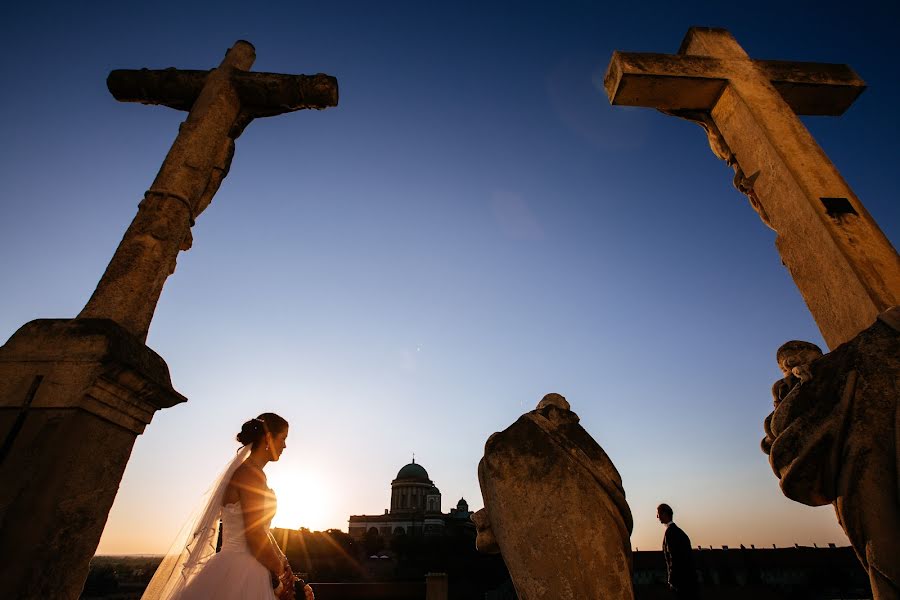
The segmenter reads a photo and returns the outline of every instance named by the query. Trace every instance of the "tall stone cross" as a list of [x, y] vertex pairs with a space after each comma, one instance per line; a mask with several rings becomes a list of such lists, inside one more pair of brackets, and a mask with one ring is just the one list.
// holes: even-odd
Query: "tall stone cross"
[[174, 270], [178, 251], [191, 247], [191, 228], [196, 218], [209, 204], [229, 170], [234, 151], [234, 141], [253, 118], [276, 115], [307, 108], [323, 109], [338, 104], [336, 79], [322, 74], [311, 76], [247, 72], [256, 58], [254, 48], [249, 42], [239, 41], [227, 53], [219, 67], [213, 71], [163, 70], [112, 71], [106, 83], [117, 100], [166, 105], [189, 113], [156, 178], [140, 204], [139, 210], [95, 291], [79, 317], [101, 317], [115, 320], [141, 339], [146, 339], [147, 331], [165, 280]]
[[764, 222], [777, 232], [776, 246], [830, 348], [847, 341], [872, 324], [879, 313], [900, 302], [900, 256], [796, 115], [841, 115], [865, 88], [864, 82], [846, 65], [752, 60], [725, 29], [691, 27], [677, 55], [614, 52], [603, 83], [612, 104], [649, 107], [697, 122], [706, 130], [713, 152], [735, 169], [734, 185], [746, 195]]
[[234, 150], [234, 141], [252, 119], [308, 108], [323, 109], [337, 104], [337, 81], [332, 77], [247, 72], [256, 57], [253, 45], [239, 40], [226, 54], [219, 67], [210, 71], [160, 70], [112, 71], [107, 84], [116, 99], [168, 106], [189, 112], [169, 152], [89, 302], [76, 319], [40, 319], [23, 325], [0, 350], [0, 557], [0, 588], [4, 597], [24, 599], [78, 599], [135, 440], [158, 410], [187, 400], [173, 388], [165, 361], [143, 343], [166, 278], [174, 271], [177, 253], [191, 247], [191, 225], [208, 205], [228, 172]]

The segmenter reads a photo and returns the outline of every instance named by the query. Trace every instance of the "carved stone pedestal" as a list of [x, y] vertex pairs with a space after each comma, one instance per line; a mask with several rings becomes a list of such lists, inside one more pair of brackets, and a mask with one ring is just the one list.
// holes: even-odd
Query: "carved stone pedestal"
[[137, 435], [142, 433], [156, 411], [187, 400], [171, 386], [168, 368], [162, 358], [114, 321], [106, 319], [43, 320], [32, 321], [18, 330], [0, 350], [0, 557], [0, 590], [5, 598], [65, 600], [78, 598]]

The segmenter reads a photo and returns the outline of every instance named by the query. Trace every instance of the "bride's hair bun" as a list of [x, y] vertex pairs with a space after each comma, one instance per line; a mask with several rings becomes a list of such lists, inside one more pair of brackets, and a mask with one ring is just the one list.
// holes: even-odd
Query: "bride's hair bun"
[[242, 426], [241, 430], [236, 437], [237, 441], [243, 445], [253, 445], [254, 447], [264, 439], [266, 433], [276, 434], [280, 433], [288, 428], [288, 422], [277, 414], [273, 413], [263, 413], [256, 418], [246, 421]]
[[245, 422], [242, 426], [241, 430], [236, 437], [237, 441], [243, 445], [255, 444], [264, 437], [264, 431], [262, 422], [257, 419], [252, 419]]

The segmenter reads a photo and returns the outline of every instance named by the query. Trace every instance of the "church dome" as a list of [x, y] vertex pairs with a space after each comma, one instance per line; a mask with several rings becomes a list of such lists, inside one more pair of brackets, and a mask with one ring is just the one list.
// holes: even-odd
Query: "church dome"
[[427, 471], [420, 465], [413, 462], [401, 468], [397, 475], [396, 479], [416, 479], [429, 480]]

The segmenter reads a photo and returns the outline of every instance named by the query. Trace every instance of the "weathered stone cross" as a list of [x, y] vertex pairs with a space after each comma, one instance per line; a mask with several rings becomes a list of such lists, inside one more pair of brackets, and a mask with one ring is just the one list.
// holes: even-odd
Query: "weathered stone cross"
[[690, 28], [677, 55], [614, 52], [604, 82], [611, 104], [650, 107], [699, 123], [706, 130], [713, 152], [735, 169], [735, 186], [747, 195], [764, 222], [777, 232], [776, 246], [830, 347], [835, 348], [872, 324], [879, 313], [900, 302], [900, 257], [831, 162], [796, 115], [841, 115], [866, 87], [853, 70], [844, 65], [753, 60], [724, 29]]
[[235, 140], [252, 119], [307, 108], [325, 108], [337, 104], [337, 81], [332, 77], [247, 72], [255, 58], [252, 44], [238, 41], [227, 53], [219, 67], [211, 71], [113, 71], [108, 78], [108, 89], [120, 100], [164, 105], [190, 112], [89, 302], [76, 319], [39, 319], [23, 325], [0, 350], [0, 554], [4, 561], [0, 574], [2, 596], [23, 599], [78, 599], [137, 434], [142, 433], [156, 411], [187, 400], [173, 388], [165, 361], [143, 343], [165, 280], [173, 272], [178, 252], [190, 247], [193, 221], [208, 206], [230, 167]]
[[106, 83], [117, 100], [164, 105], [189, 112], [155, 180], [139, 206], [139, 212], [130, 226], [95, 291], [78, 318], [111, 318], [144, 341], [165, 280], [174, 270], [178, 252], [191, 247], [190, 229], [198, 215], [207, 207], [228, 172], [234, 152], [234, 141], [253, 118], [271, 116], [307, 108], [323, 109], [338, 104], [337, 79], [323, 74], [313, 76], [247, 72], [256, 58], [251, 43], [239, 40], [227, 53], [219, 67], [211, 71], [167, 70], [119, 70], [111, 72]]

